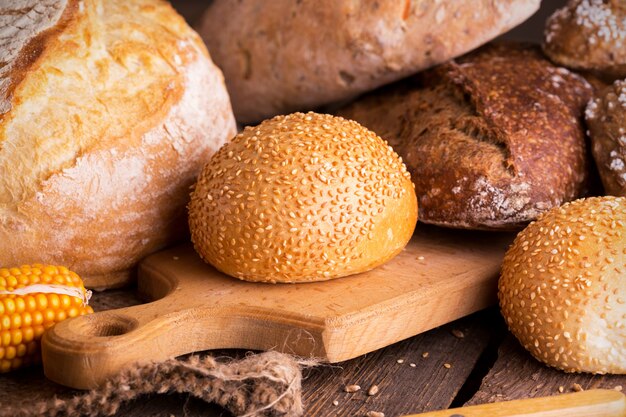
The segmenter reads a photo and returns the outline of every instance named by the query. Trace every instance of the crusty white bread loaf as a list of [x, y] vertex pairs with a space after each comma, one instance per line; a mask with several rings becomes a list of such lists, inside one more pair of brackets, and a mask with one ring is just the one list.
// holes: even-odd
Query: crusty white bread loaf
[[201, 40], [166, 2], [158, 0], [20, 0], [0, 3], [0, 59], [3, 63], [0, 69], [0, 264], [11, 265], [35, 262], [64, 264], [84, 276], [86, 285], [99, 288], [119, 285], [127, 279], [129, 268], [141, 258], [184, 233], [184, 210], [190, 186], [203, 165], [216, 150], [235, 133], [234, 119], [221, 73], [212, 63]]
[[525, 20], [539, 8], [540, 0], [457, 0], [437, 1], [385, 0], [362, 2], [347, 0], [249, 0], [245, 1], [215, 0], [207, 10], [199, 29], [215, 62], [224, 72], [237, 120], [248, 124], [274, 115], [299, 110], [310, 110], [322, 105], [347, 99], [472, 50]]

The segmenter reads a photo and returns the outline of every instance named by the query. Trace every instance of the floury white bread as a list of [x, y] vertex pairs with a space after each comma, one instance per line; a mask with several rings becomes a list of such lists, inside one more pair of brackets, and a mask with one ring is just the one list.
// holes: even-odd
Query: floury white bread
[[212, 63], [201, 40], [167, 3], [157, 0], [124, 1], [120, 0], [20, 0], [0, 4], [0, 53], [4, 64], [0, 72], [0, 264], [17, 265], [38, 262], [66, 265], [83, 276], [87, 286], [102, 288], [120, 285], [127, 281], [130, 268], [140, 259], [184, 234], [184, 210], [190, 186], [206, 160], [235, 133], [235, 122], [221, 73]]
[[274, 115], [314, 109], [322, 105], [346, 100], [470, 51], [521, 23], [538, 10], [541, 0], [455, 0], [437, 1], [385, 0], [358, 2], [347, 0], [250, 0], [244, 1], [214, 0], [206, 12], [198, 29], [216, 63], [224, 72], [237, 120], [243, 123], [253, 123]]

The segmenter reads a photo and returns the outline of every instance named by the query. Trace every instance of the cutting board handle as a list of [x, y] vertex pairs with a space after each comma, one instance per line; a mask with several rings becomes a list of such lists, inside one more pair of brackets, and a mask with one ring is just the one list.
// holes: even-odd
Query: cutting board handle
[[[260, 349], [266, 347], [249, 335], [263, 333], [254, 317], [254, 311], [238, 310], [209, 303], [204, 300], [200, 291], [193, 291], [201, 282], [187, 281], [182, 291], [175, 276], [154, 271], [142, 271], [139, 282], [139, 291], [149, 299], [162, 298], [149, 303], [116, 310], [100, 312], [63, 321], [45, 332], [42, 342], [42, 352], [45, 375], [50, 379], [61, 384], [81, 389], [94, 388], [121, 369], [137, 362], [160, 361], [187, 353], [212, 349], [229, 348]], [[142, 280], [142, 275], [150, 278]]]

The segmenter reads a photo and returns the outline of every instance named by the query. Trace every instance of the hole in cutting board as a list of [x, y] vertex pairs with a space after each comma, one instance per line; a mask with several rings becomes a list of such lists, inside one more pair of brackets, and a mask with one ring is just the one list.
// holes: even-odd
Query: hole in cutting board
[[93, 337], [106, 337], [119, 336], [128, 333], [137, 327], [137, 321], [132, 318], [124, 316], [111, 314], [103, 314], [105, 315], [82, 316], [78, 324], [77, 322], [74, 330], [81, 334]]

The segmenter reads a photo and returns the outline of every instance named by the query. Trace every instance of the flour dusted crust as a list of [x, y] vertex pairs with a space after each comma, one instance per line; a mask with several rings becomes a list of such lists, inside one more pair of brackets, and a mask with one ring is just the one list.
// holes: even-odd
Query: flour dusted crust
[[84, 276], [86, 285], [99, 288], [120, 285], [128, 279], [128, 270], [142, 257], [184, 234], [184, 209], [190, 186], [203, 165], [213, 153], [235, 133], [234, 119], [221, 73], [212, 63], [200, 39], [167, 3], [157, 0], [66, 0], [21, 0], [0, 5], [2, 57], [5, 62], [0, 78], [0, 263], [9, 266], [36, 262], [64, 264]]
[[566, 6], [556, 11], [549, 19], [546, 25], [543, 48], [545, 53], [555, 62], [573, 69], [591, 71], [608, 81], [626, 77], [626, 3], [622, 0], [570, 0]]
[[589, 103], [586, 113], [586, 119], [592, 143], [592, 150], [606, 193], [615, 196], [626, 196], [626, 80], [618, 81], [604, 90], [599, 96]]
[[534, 48], [513, 44], [490, 45], [457, 61], [444, 64], [420, 76], [365, 97], [339, 112], [340, 116], [353, 119], [374, 131], [389, 143], [403, 159], [412, 175], [418, 197], [420, 221], [451, 227], [478, 229], [517, 229], [544, 211], [580, 196], [586, 192], [588, 173], [582, 117], [582, 109], [591, 96], [591, 87], [580, 77], [563, 68], [553, 66]]
[[215, 0], [208, 9], [199, 29], [216, 63], [224, 72], [237, 120], [247, 123], [259, 121], [270, 116], [315, 108], [321, 105], [347, 99], [472, 50], [525, 20], [539, 8], [540, 0], [510, 0], [442, 1], [386, 0], [357, 2], [350, 0], [249, 0], [243, 1]]

